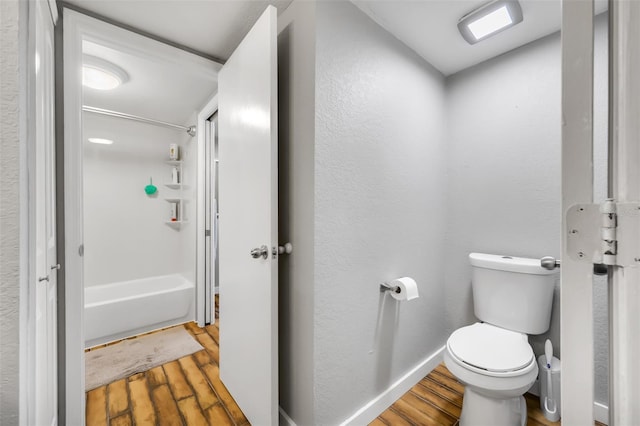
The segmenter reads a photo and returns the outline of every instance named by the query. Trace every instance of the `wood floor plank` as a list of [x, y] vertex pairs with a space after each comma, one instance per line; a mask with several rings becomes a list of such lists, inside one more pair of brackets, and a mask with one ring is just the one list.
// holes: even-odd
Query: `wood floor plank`
[[389, 408], [379, 416], [383, 420], [388, 424], [392, 426], [411, 426], [411, 423], [407, 419], [403, 417], [391, 408]]
[[200, 408], [200, 407], [195, 397], [189, 397], [178, 401], [178, 406], [187, 426], [208, 426], [209, 424]]
[[219, 349], [218, 345], [208, 333], [204, 333], [196, 336], [197, 339], [204, 348], [208, 351], [212, 358], [216, 363], [219, 363]]
[[432, 404], [440, 410], [450, 415], [452, 419], [459, 419], [461, 411], [461, 407], [454, 404], [445, 398], [443, 398], [439, 395], [431, 392], [420, 384], [416, 384], [410, 391], [415, 394], [422, 399]]
[[153, 368], [146, 372], [146, 378], [147, 376], [149, 386], [153, 388], [154, 387], [167, 383], [165, 374], [162, 366], [158, 366]]
[[106, 390], [106, 385], [87, 392], [86, 413], [86, 424], [89, 426], [107, 426], [107, 413]]
[[[533, 418], [529, 416], [527, 419], [527, 426], [546, 426], [547, 423], [542, 423]], [[554, 422], [549, 422], [549, 424], [557, 424]]]
[[446, 387], [431, 379], [431, 374], [421, 380], [419, 384], [427, 389], [431, 392], [441, 396], [441, 397], [445, 398], [459, 407], [462, 407], [462, 399], [463, 395], [462, 393], [453, 391], [447, 387]]
[[225, 409], [221, 404], [216, 404], [207, 409], [205, 414], [209, 422], [209, 424], [219, 426], [233, 426], [234, 424], [229, 415]]
[[131, 426], [133, 425], [130, 413], [126, 413], [111, 419], [110, 422], [110, 426]]
[[136, 426], [152, 426], [156, 424], [156, 416], [149, 392], [147, 383], [147, 379], [144, 376], [142, 379], [129, 382], [131, 405], [131, 409]]
[[410, 391], [403, 398], [410, 404], [430, 417], [434, 422], [434, 424], [449, 425], [453, 425], [458, 420], [457, 417], [452, 416], [444, 411], [439, 407], [435, 406], [429, 402], [419, 397]]
[[432, 371], [429, 376], [432, 380], [442, 385], [447, 387], [452, 390], [461, 394], [465, 393], [464, 392], [464, 386], [456, 380], [451, 378], [436, 371]]
[[237, 424], [242, 424], [248, 421], [247, 420], [242, 411], [219, 378], [219, 367], [215, 364], [208, 364], [201, 367], [215, 391], [218, 397], [228, 411], [233, 421]]
[[107, 394], [109, 410], [109, 417], [114, 418], [128, 410], [129, 404], [127, 390], [127, 379], [122, 379], [112, 383], [107, 386]]
[[152, 390], [152, 399], [157, 412], [158, 426], [184, 426], [176, 403], [171, 393], [167, 384], [163, 384]]
[[397, 401], [392, 405], [393, 409], [406, 418], [411, 422], [416, 425], [439, 425], [443, 426], [443, 424], [437, 422], [425, 413], [420, 410], [407, 400], [407, 393], [402, 398]]
[[205, 329], [209, 335], [213, 338], [215, 342], [219, 344], [219, 329], [217, 326], [210, 324], [205, 327]]
[[145, 377], [145, 373], [143, 372], [141, 372], [128, 377], [127, 381], [128, 380], [130, 382], [134, 381], [139, 380]]
[[434, 371], [450, 378], [456, 380], [456, 377], [447, 369], [445, 364], [444, 363], [440, 363], [433, 371]]
[[200, 366], [201, 365], [207, 364], [212, 362], [212, 358], [206, 350], [202, 350], [193, 354], [196, 359], [196, 360]]
[[379, 418], [375, 418], [370, 424], [369, 422], [369, 426], [388, 426], [388, 424]]
[[176, 360], [163, 365], [163, 368], [173, 395], [176, 400], [179, 400], [193, 395], [193, 391], [187, 382], [180, 365]]
[[190, 322], [184, 324], [185, 329], [195, 335], [205, 332], [202, 328], [201, 328], [194, 322]]
[[189, 356], [179, 359], [179, 363], [189, 383], [195, 392], [199, 404], [202, 410], [205, 410], [219, 401], [207, 379], [198, 367], [195, 358], [191, 356]]

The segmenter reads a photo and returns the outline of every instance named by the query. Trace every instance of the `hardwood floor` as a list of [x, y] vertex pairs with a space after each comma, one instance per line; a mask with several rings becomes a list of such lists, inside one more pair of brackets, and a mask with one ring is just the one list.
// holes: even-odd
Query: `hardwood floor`
[[[232, 426], [249, 425], [248, 421], [219, 378], [219, 329], [217, 319], [215, 324], [200, 328], [194, 322], [182, 325], [205, 349], [196, 353], [114, 382], [86, 393], [86, 425], [93, 426], [174, 425], [178, 426], [205, 425], [228, 425]], [[424, 378], [369, 425], [378, 426], [457, 425], [461, 410], [464, 388], [447, 369], [441, 364]], [[540, 411], [538, 398], [527, 393], [528, 426], [558, 426], [560, 422], [549, 422]], [[605, 426], [597, 422], [597, 426]]]
[[188, 356], [114, 382], [86, 393], [86, 422], [87, 426], [168, 425], [248, 425], [248, 421], [219, 378], [219, 329], [217, 323], [200, 329], [194, 322], [183, 325], [205, 349]]
[[[464, 388], [449, 371], [444, 364], [441, 364], [393, 404], [369, 425], [374, 426], [442, 425], [457, 425], [462, 406]], [[558, 426], [562, 422], [550, 422], [545, 418], [540, 409], [538, 397], [530, 394], [525, 394], [528, 410], [528, 426]], [[598, 426], [605, 426], [601, 423], [594, 422]]]

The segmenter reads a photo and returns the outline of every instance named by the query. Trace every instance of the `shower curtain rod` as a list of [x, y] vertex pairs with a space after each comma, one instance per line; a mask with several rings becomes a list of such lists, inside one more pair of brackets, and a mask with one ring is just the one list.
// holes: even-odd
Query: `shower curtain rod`
[[81, 108], [85, 111], [109, 116], [122, 118], [140, 122], [162, 126], [186, 131], [192, 137], [196, 135], [196, 126], [189, 126], [189, 127], [152, 119], [147, 118], [125, 113], [104, 109], [85, 105]]

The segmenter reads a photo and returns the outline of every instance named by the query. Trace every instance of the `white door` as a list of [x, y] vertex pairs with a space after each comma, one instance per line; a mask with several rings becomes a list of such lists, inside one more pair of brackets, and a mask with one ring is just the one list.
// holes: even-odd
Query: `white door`
[[[272, 254], [273, 247], [277, 249], [277, 179], [277, 16], [275, 7], [269, 6], [223, 67], [219, 74], [219, 205], [220, 377], [251, 423], [257, 425], [276, 425], [278, 421], [278, 269], [277, 255]], [[252, 258], [252, 249], [257, 256]]]
[[35, 214], [35, 253], [36, 257], [35, 268], [36, 273], [31, 284], [35, 289], [35, 342], [33, 350], [35, 357], [35, 386], [34, 391], [35, 425], [55, 425], [57, 421], [57, 323], [57, 271], [55, 199], [56, 173], [55, 161], [54, 96], [55, 85], [54, 78], [54, 24], [48, 2], [39, 1], [34, 3], [35, 7], [36, 54], [35, 107], [35, 196], [33, 203]]

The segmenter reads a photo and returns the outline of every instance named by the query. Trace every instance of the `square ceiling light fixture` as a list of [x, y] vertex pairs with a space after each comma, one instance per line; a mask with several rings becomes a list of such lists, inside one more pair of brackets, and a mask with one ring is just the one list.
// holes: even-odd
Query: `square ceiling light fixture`
[[470, 44], [474, 44], [513, 26], [517, 24], [523, 20], [522, 10], [517, 0], [497, 0], [486, 4], [462, 17], [458, 22], [458, 29], [465, 40]]

